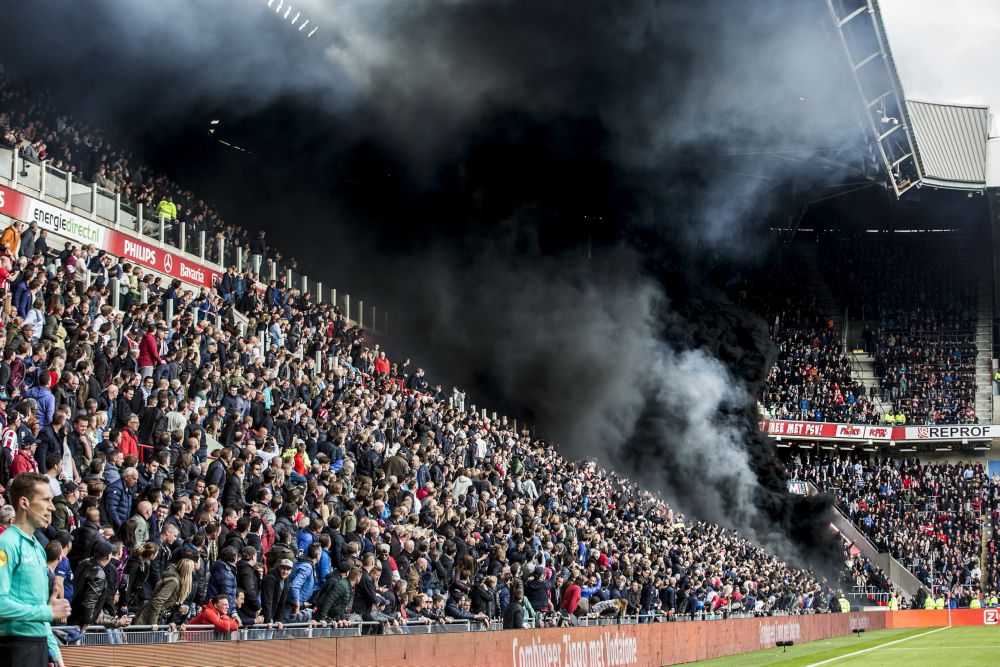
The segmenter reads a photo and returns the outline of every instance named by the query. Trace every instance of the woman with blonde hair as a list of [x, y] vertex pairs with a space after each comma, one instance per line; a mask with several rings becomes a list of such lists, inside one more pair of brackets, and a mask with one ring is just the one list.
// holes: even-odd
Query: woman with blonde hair
[[155, 626], [168, 621], [174, 612], [183, 617], [187, 617], [189, 609], [185, 602], [190, 594], [193, 583], [193, 573], [197, 564], [193, 559], [183, 558], [179, 563], [168, 568], [156, 586], [149, 601], [144, 605], [134, 621], [134, 625], [142, 625]]

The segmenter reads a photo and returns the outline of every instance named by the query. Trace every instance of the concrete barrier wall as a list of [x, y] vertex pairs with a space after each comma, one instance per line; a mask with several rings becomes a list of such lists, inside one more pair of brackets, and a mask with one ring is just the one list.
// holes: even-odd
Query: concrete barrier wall
[[71, 647], [63, 650], [67, 667], [90, 665], [133, 667], [179, 665], [234, 667], [385, 666], [471, 667], [481, 665], [493, 667], [610, 667], [624, 666], [657, 667], [747, 652], [775, 646], [776, 641], [806, 642], [849, 634], [855, 628], [874, 630], [886, 627], [886, 612], [866, 612], [793, 617], [734, 619], [725, 621], [684, 622], [579, 628], [342, 638], [257, 641], [226, 641], [184, 644], [119, 645], [96, 647]]

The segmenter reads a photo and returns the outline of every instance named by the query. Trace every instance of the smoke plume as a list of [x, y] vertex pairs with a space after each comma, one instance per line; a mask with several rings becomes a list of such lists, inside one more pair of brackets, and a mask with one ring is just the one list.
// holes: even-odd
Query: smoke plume
[[[527, 421], [572, 457], [594, 456], [636, 477], [693, 516], [741, 529], [783, 555], [809, 559], [822, 541], [825, 504], [788, 497], [772, 445], [756, 431], [753, 397], [774, 358], [763, 323], [731, 303], [722, 288], [727, 279], [767, 253], [767, 224], [796, 215], [799, 193], [843, 179], [850, 166], [812, 159], [852, 148], [854, 131], [850, 91], [840, 77], [838, 53], [824, 28], [824, 3], [490, 0], [325, 2], [304, 0], [293, 8], [320, 29], [309, 39], [266, 2], [104, 2], [21, 3], [10, 11], [16, 30], [0, 49], [26, 75], [57, 86], [63, 98], [112, 127], [188, 187], [219, 203], [228, 220], [280, 230], [284, 242], [312, 268], [310, 274], [392, 312], [393, 354], [411, 354], [443, 382], [464, 387], [482, 405]], [[212, 113], [224, 119], [221, 130], [254, 154], [236, 156], [194, 135]], [[107, 74], [95, 81], [75, 75], [81, 61]], [[180, 125], [191, 134], [177, 137], [163, 129]], [[255, 183], [250, 207], [244, 184]]]

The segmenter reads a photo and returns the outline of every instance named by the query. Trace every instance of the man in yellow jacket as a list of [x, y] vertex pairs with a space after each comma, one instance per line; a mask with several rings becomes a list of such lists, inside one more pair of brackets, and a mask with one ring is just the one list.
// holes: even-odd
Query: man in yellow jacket
[[165, 221], [173, 221], [177, 216], [177, 208], [175, 203], [173, 202], [172, 195], [168, 194], [157, 204], [155, 214], [157, 218], [162, 216]]

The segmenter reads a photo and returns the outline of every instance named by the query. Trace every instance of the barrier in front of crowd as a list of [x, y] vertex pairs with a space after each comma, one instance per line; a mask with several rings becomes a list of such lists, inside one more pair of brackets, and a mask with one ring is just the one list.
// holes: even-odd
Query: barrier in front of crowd
[[[88, 665], [143, 667], [185, 664], [210, 664], [224, 666], [265, 665], [278, 666], [337, 665], [467, 667], [474, 665], [529, 667], [540, 665], [658, 666], [707, 659], [773, 647], [777, 641], [790, 641], [796, 644], [849, 634], [856, 629], [875, 630], [886, 628], [890, 612], [861, 612], [846, 614], [814, 614], [790, 616], [733, 618], [723, 621], [697, 621], [678, 623], [632, 623], [609, 626], [558, 627], [503, 631], [490, 629], [476, 632], [400, 632], [393, 634], [368, 635], [363, 627], [359, 636], [304, 636], [310, 629], [301, 627], [299, 638], [251, 636], [269, 629], [246, 628], [247, 637], [233, 640], [226, 634], [218, 635], [211, 629], [199, 628], [196, 632], [228, 641], [190, 640], [72, 646], [62, 649], [67, 666]], [[135, 632], [152, 632], [149, 627]]]
[[988, 424], [965, 424], [901, 426], [850, 424], [785, 420], [761, 420], [759, 426], [763, 433], [780, 441], [790, 440], [832, 441], [858, 445], [896, 445], [902, 443], [909, 445], [938, 442], [957, 442], [974, 443], [985, 450], [989, 441], [1000, 437], [1000, 425]]

